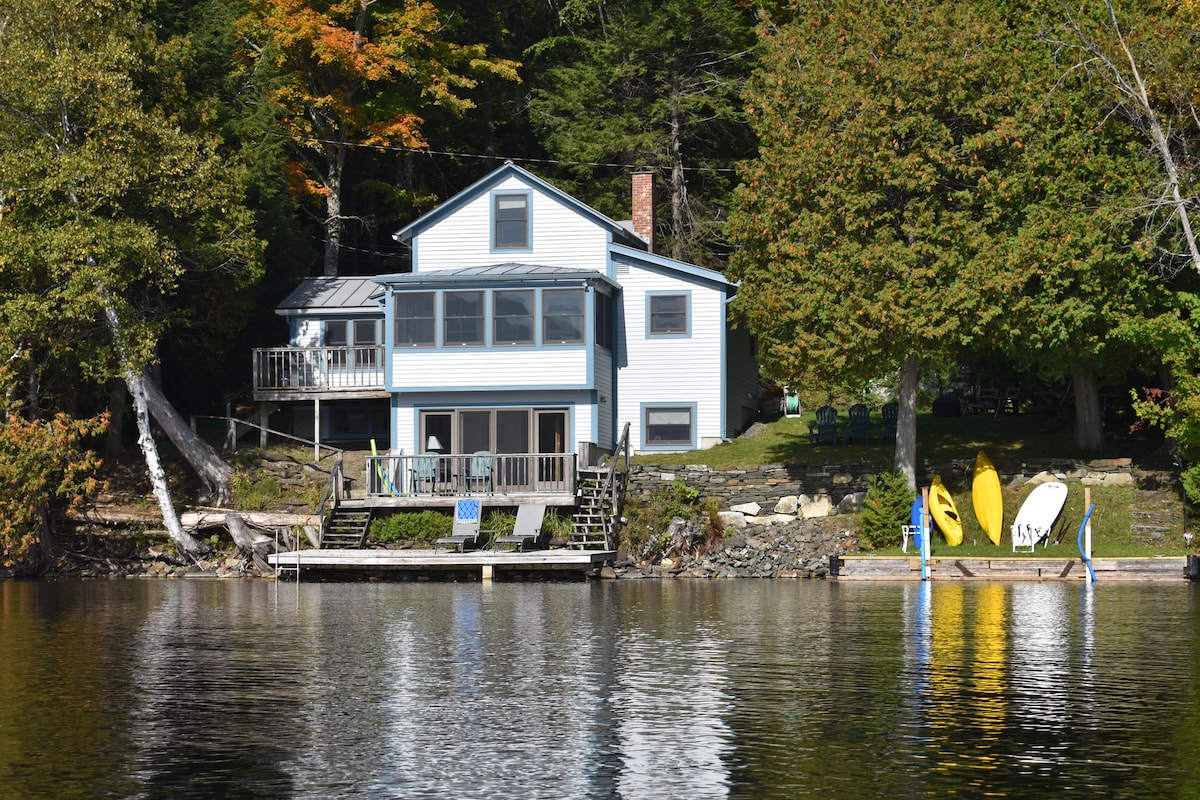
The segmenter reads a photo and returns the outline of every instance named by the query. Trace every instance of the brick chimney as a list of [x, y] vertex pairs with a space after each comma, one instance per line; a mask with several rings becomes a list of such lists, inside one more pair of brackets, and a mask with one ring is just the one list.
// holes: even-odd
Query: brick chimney
[[632, 173], [632, 219], [634, 230], [647, 244], [648, 252], [654, 253], [654, 229], [655, 211], [654, 188], [654, 173], [651, 169]]

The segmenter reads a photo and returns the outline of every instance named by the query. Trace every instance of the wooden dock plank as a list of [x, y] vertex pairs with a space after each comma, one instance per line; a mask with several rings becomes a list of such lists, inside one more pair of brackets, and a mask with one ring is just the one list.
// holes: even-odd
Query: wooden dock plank
[[[936, 557], [930, 560], [930, 579], [936, 581], [977, 582], [982, 581], [1026, 581], [1057, 580], [1075, 582], [1086, 581], [1089, 576], [1081, 558], [968, 558]], [[1098, 580], [1149, 581], [1183, 581], [1186, 562], [1182, 556], [1156, 558], [1130, 558], [1094, 559], [1093, 566]], [[842, 556], [837, 580], [921, 580], [920, 560], [907, 557]]]

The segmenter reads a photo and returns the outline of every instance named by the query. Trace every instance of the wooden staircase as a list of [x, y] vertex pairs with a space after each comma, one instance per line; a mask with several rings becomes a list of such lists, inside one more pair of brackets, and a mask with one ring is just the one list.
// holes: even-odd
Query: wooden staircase
[[576, 549], [593, 549], [614, 550], [616, 546], [616, 527], [620, 520], [626, 477], [628, 473], [628, 441], [629, 425], [626, 424], [622, 436], [607, 465], [591, 467], [581, 467], [578, 471], [578, 506], [575, 512], [568, 547]]
[[321, 549], [359, 549], [365, 544], [372, 510], [336, 506], [322, 528]]
[[573, 518], [572, 530], [570, 535], [569, 546], [576, 549], [609, 549], [610, 531], [613, 527], [613, 503], [605, 491], [605, 482], [609, 471], [607, 467], [583, 467], [578, 470], [578, 506]]

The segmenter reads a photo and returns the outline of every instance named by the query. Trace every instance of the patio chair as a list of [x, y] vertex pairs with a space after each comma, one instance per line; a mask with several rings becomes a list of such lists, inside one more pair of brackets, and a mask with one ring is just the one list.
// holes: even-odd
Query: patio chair
[[544, 540], [543, 523], [545, 511], [545, 505], [523, 504], [518, 507], [513, 533], [497, 536], [493, 543], [493, 550], [499, 550], [502, 545], [512, 545], [517, 552], [523, 552], [527, 547], [540, 546]]
[[413, 458], [413, 492], [418, 493], [434, 493], [437, 480], [438, 466], [440, 455], [433, 453], [423, 453]]
[[998, 409], [1001, 398], [998, 388], [994, 387], [985, 387], [979, 391], [975, 399], [967, 402], [966, 405], [967, 410], [972, 413], [995, 413]]
[[482, 504], [479, 499], [463, 498], [456, 499], [453, 527], [450, 535], [436, 539], [434, 543], [435, 552], [441, 545], [446, 545], [460, 552], [470, 549], [476, 549], [484, 546], [487, 532], [481, 530], [482, 510]]
[[889, 438], [894, 439], [897, 433], [898, 403], [894, 400], [883, 405], [881, 409], [881, 419], [877, 436], [877, 440], [881, 442]]
[[839, 444], [840, 434], [840, 425], [837, 418], [837, 411], [834, 407], [826, 405], [817, 409], [815, 422], [809, 422], [809, 432], [810, 444], [816, 444], [820, 442], [829, 442], [835, 445]]
[[864, 444], [869, 444], [871, 437], [870, 409], [864, 403], [857, 403], [848, 409], [849, 422], [843, 438], [849, 443], [861, 438]]
[[467, 461], [467, 468], [464, 480], [464, 486], [468, 492], [492, 493], [492, 452], [485, 450], [481, 450], [474, 453]]

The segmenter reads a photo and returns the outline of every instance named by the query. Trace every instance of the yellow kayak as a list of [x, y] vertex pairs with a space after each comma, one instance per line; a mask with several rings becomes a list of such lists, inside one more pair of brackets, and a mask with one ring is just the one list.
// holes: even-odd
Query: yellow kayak
[[1003, 500], [998, 473], [993, 464], [982, 450], [977, 455], [972, 484], [972, 497], [975, 516], [993, 544], [999, 545], [1003, 529]]
[[943, 483], [940, 475], [935, 475], [930, 485], [930, 514], [942, 533], [948, 545], [957, 546], [961, 544], [963, 539], [963, 531], [960, 517], [951, 495]]

